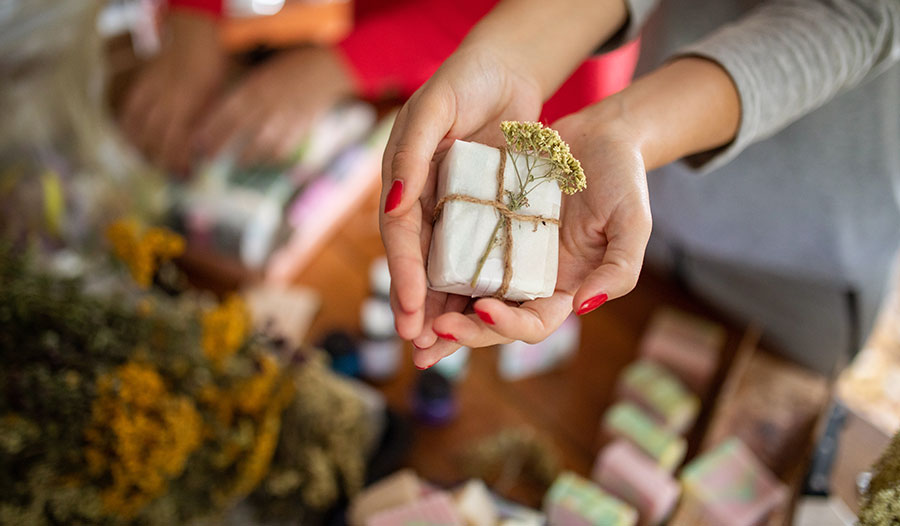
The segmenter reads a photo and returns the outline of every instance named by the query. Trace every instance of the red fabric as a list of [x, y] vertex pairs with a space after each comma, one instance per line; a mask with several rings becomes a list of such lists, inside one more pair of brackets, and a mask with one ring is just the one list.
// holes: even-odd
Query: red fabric
[[224, 0], [167, 0], [171, 9], [186, 9], [208, 13], [218, 18], [223, 14], [223, 6]]
[[[389, 95], [407, 97], [426, 81], [452, 52], [475, 23], [492, 9], [497, 0], [357, 0], [354, 5], [355, 25], [353, 32], [337, 46], [353, 74], [360, 94], [370, 99]], [[635, 41], [606, 54], [586, 60], [545, 105], [541, 117], [542, 122], [551, 123], [558, 118], [578, 110], [626, 87], [631, 80], [638, 58], [639, 42]], [[222, 15], [224, 0], [167, 0], [173, 9], [190, 9], [205, 12], [217, 17]]]
[[583, 63], [544, 105], [541, 117], [542, 122], [549, 124], [562, 117], [579, 110], [627, 87], [633, 76], [640, 52], [640, 40], [636, 39], [614, 50], [599, 56], [592, 57]]
[[[368, 15], [357, 19], [353, 32], [337, 46], [354, 72], [357, 85], [362, 95], [373, 98], [389, 95], [408, 96], [430, 77], [439, 66], [455, 49], [474, 24], [491, 10], [497, 0], [457, 0], [451, 3], [444, 0], [421, 0], [399, 3], [376, 12], [366, 9]], [[365, 2], [358, 2], [357, 15], [365, 6]]]

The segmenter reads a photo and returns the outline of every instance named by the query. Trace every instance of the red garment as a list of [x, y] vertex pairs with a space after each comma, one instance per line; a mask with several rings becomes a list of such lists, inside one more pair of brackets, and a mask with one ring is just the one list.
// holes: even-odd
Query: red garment
[[[491, 10], [497, 0], [360, 0], [355, 1], [355, 28], [337, 47], [354, 75], [359, 93], [367, 98], [379, 98], [387, 95], [408, 96], [430, 77], [440, 65], [455, 49], [474, 24]], [[637, 61], [639, 44], [635, 41], [609, 53], [586, 60], [545, 105], [541, 120], [549, 123], [624, 88], [630, 81]], [[169, 0], [169, 6], [203, 11], [221, 17], [223, 0]]]

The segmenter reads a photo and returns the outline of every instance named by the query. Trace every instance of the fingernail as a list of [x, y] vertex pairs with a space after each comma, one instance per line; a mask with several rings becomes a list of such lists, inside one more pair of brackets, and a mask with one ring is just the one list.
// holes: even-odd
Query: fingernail
[[577, 315], [583, 315], [588, 313], [594, 310], [605, 303], [608, 298], [608, 294], [602, 293], [583, 302], [576, 312]]
[[444, 334], [436, 332], [437, 336], [441, 338], [442, 339], [453, 342], [457, 342], [457, 338], [453, 336], [454, 335], [448, 333]]
[[481, 320], [486, 323], [490, 325], [494, 325], [494, 322], [492, 318], [489, 313], [483, 311], [477, 310], [475, 310], [475, 311]]
[[430, 366], [425, 367], [421, 367], [417, 365], [415, 365], [416, 369], [420, 370], [420, 371], [428, 369]]
[[384, 212], [387, 213], [396, 208], [400, 203], [402, 196], [403, 181], [399, 180], [395, 180], [392, 185], [386, 198]]
[[413, 341], [412, 344], [413, 345], [415, 349], [419, 350], [423, 350], [427, 348], [428, 347], [422, 347], [417, 344]]

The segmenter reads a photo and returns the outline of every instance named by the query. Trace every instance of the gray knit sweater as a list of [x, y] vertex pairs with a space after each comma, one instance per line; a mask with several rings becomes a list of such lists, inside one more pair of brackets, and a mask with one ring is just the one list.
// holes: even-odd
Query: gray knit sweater
[[900, 0], [666, 0], [630, 0], [630, 32], [643, 27], [644, 40], [641, 70], [652, 69], [674, 54], [694, 54], [714, 60], [725, 68], [738, 87], [742, 108], [739, 134], [729, 146], [694, 158], [688, 163], [675, 163], [648, 175], [655, 234], [665, 236], [692, 252], [715, 260], [852, 289], [860, 295], [863, 318], [872, 321], [891, 262], [900, 244], [900, 69]]

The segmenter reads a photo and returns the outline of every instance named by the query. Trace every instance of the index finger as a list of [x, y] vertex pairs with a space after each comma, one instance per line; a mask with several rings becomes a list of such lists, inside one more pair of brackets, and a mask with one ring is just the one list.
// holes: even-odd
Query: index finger
[[426, 86], [409, 100], [401, 110], [394, 125], [384, 154], [382, 166], [382, 201], [384, 214], [393, 217], [399, 217], [407, 213], [422, 193], [433, 157], [441, 142], [454, 124], [455, 100], [442, 89]]
[[452, 111], [441, 98], [426, 90], [409, 101], [399, 113], [384, 153], [382, 175], [383, 183], [381, 201], [383, 212], [380, 217], [381, 234], [385, 248], [397, 305], [394, 315], [405, 323], [398, 323], [401, 337], [408, 339], [418, 336], [423, 322], [426, 287], [424, 255], [428, 245], [423, 238], [429, 232], [423, 228], [424, 211], [419, 200], [429, 176], [435, 151], [452, 125]]

